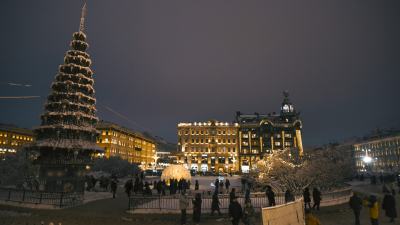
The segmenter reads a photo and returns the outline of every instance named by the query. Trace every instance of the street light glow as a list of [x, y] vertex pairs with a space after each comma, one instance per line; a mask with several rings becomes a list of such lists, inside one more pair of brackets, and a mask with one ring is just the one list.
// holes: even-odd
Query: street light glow
[[371, 160], [371, 157], [367, 156], [365, 156], [363, 160], [365, 162], [367, 162], [365, 163], [371, 162], [372, 158]]

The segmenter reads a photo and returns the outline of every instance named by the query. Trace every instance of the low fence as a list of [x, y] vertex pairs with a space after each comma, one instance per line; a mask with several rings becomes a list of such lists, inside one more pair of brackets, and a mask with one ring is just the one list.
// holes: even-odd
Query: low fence
[[21, 204], [32, 204], [37, 205], [41, 204], [45, 205], [54, 206], [54, 208], [61, 208], [66, 207], [83, 204], [84, 196], [84, 192], [68, 192], [50, 193], [41, 191], [21, 189], [4, 188], [0, 188], [0, 200], [7, 202], [15, 202]]
[[[158, 195], [154, 195], [150, 197], [142, 195], [132, 195], [129, 199], [129, 211], [133, 211], [137, 209], [148, 210], [148, 209], [155, 210], [162, 210], [166, 209], [171, 210], [179, 210], [179, 194], [175, 195], [167, 196]], [[342, 199], [351, 195], [352, 193], [351, 185], [345, 184], [341, 190], [338, 190], [327, 192], [322, 193], [322, 197], [321, 206], [330, 205], [339, 199]], [[250, 194], [251, 201], [254, 208], [265, 207], [269, 205], [268, 197], [264, 194]], [[202, 204], [201, 208], [205, 210], [211, 210], [212, 195], [206, 194], [202, 194]], [[228, 209], [230, 201], [229, 194], [219, 194], [220, 209]], [[285, 200], [284, 193], [277, 193], [275, 196], [275, 204], [280, 205], [285, 204]], [[237, 201], [244, 207], [245, 195], [237, 195]], [[191, 201], [196, 196], [193, 194], [188, 194], [189, 204], [188, 209], [191, 209], [193, 206]], [[303, 198], [302, 194], [295, 196], [295, 201]], [[312, 195], [311, 197], [313, 202]]]
[[281, 205], [273, 207], [265, 207], [267, 208], [260, 207], [261, 220], [263, 225], [276, 225], [289, 224], [293, 225], [295, 224], [304, 225], [305, 221], [303, 199], [298, 199], [297, 201], [288, 203], [284, 205]]

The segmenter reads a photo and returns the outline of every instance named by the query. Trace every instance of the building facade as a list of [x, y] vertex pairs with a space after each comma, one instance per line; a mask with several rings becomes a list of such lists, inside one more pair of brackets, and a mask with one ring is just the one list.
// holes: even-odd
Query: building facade
[[361, 140], [354, 144], [354, 155], [356, 163], [357, 171], [389, 172], [400, 172], [399, 163], [400, 165], [400, 132], [395, 132], [379, 131], [372, 135], [365, 137]]
[[282, 150], [286, 148], [297, 147], [299, 148], [300, 154], [303, 154], [302, 135], [302, 124], [299, 118], [299, 113], [296, 113], [289, 99], [289, 92], [285, 91], [284, 94], [284, 98], [279, 115], [274, 113], [270, 114], [260, 114], [256, 113], [252, 114], [244, 114], [239, 111], [236, 112], [236, 119], [235, 121], [238, 125], [239, 157], [239, 166], [241, 171], [245, 173], [249, 172], [253, 164], [262, 159], [264, 154], [268, 154], [276, 150]]
[[231, 172], [239, 170], [238, 165], [238, 139], [237, 141], [238, 124], [234, 123], [222, 123], [215, 120], [211, 120], [206, 122], [182, 123], [178, 124], [178, 142], [177, 163], [182, 164], [189, 169], [193, 169], [197, 171]]
[[143, 169], [149, 167], [149, 163], [150, 164], [154, 162], [155, 150], [155, 145], [154, 141], [146, 137], [139, 133], [133, 131], [126, 128], [121, 127], [113, 123], [100, 121], [95, 128], [102, 133], [97, 141], [99, 146], [106, 149], [106, 153], [103, 155], [97, 155], [97, 157], [104, 156], [108, 158], [111, 156], [119, 156], [123, 159], [127, 160], [132, 163], [134, 162], [140, 165]]
[[26, 144], [31, 142], [36, 139], [33, 137], [33, 133], [32, 131], [27, 129], [19, 128], [15, 126], [3, 124], [0, 124], [0, 154], [5, 154], [14, 153], [17, 151], [18, 147]]

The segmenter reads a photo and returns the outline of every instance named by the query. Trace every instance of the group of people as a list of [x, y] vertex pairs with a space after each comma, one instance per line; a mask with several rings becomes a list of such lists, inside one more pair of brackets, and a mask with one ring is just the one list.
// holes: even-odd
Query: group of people
[[[360, 225], [360, 214], [362, 206], [365, 205], [369, 210], [370, 219], [372, 225], [378, 225], [379, 223], [378, 219], [379, 215], [379, 206], [375, 195], [367, 196], [364, 198], [364, 202], [359, 198], [357, 193], [355, 191], [349, 201], [349, 204], [353, 211], [355, 216], [355, 224]], [[383, 199], [382, 205], [382, 209], [385, 210], [385, 216], [390, 218], [390, 222], [394, 223], [397, 216], [396, 202], [394, 196], [387, 190]]]
[[[144, 184], [143, 185], [143, 180], [139, 181], [141, 180], [137, 177], [135, 180], [135, 182], [134, 184], [132, 179], [130, 179], [125, 183], [124, 187], [128, 197], [130, 197], [132, 189], [135, 194], [139, 193], [143, 194], [147, 196], [152, 196], [152, 192], [150, 188], [150, 185], [146, 180]], [[161, 180], [160, 183], [161, 185]]]
[[[235, 193], [235, 188], [232, 188], [232, 191], [230, 193], [229, 217], [233, 225], [238, 225], [241, 219], [245, 225], [254, 225], [255, 223], [254, 217], [255, 211], [251, 203], [250, 195], [250, 190], [246, 190], [248, 191], [246, 195], [245, 203], [245, 207], [242, 208], [240, 204], [238, 203], [236, 194]], [[193, 210], [193, 221], [198, 225], [200, 221], [201, 213], [201, 206], [202, 202], [201, 198], [201, 194], [196, 194], [194, 199], [192, 200]], [[189, 204], [186, 193], [182, 192], [179, 198], [179, 207], [181, 211], [181, 225], [186, 224], [186, 211]], [[219, 205], [222, 205], [219, 201], [218, 194], [218, 190], [215, 191], [212, 197], [211, 215], [213, 216], [216, 210], [221, 216], [222, 214], [220, 211]]]
[[[185, 193], [187, 189], [191, 189], [190, 188], [191, 183], [190, 180], [186, 181], [187, 180], [183, 178], [178, 180], [176, 179], [171, 178], [170, 181], [170, 194], [172, 195], [178, 193], [180, 193], [184, 192]], [[198, 186], [198, 182], [196, 180], [196, 182]]]
[[[214, 184], [216, 191], [219, 191], [217, 192], [222, 194], [223, 193], [224, 185], [224, 183], [222, 179], [221, 181], [218, 179], [217, 178]], [[225, 184], [226, 190], [229, 190], [230, 185], [230, 181], [227, 179], [226, 178]]]

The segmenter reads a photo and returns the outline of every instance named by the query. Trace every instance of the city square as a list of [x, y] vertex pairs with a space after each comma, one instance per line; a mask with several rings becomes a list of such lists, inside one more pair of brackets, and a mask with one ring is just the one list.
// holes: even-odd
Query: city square
[[397, 99], [400, 68], [399, 59], [400, 46], [398, 2], [357, 1], [353, 2], [259, 1], [250, 2], [228, 1], [179, 1], [123, 1], [118, 4], [106, 1], [22, 3], [18, 1], [0, 3], [1, 27], [5, 32], [1, 39], [4, 44], [0, 62], [3, 67], [0, 96], [0, 102], [12, 110], [2, 110], [0, 124], [0, 223], [11, 224], [151, 224], [161, 222], [167, 224], [307, 224], [392, 224], [397, 222], [400, 191], [400, 136]]

